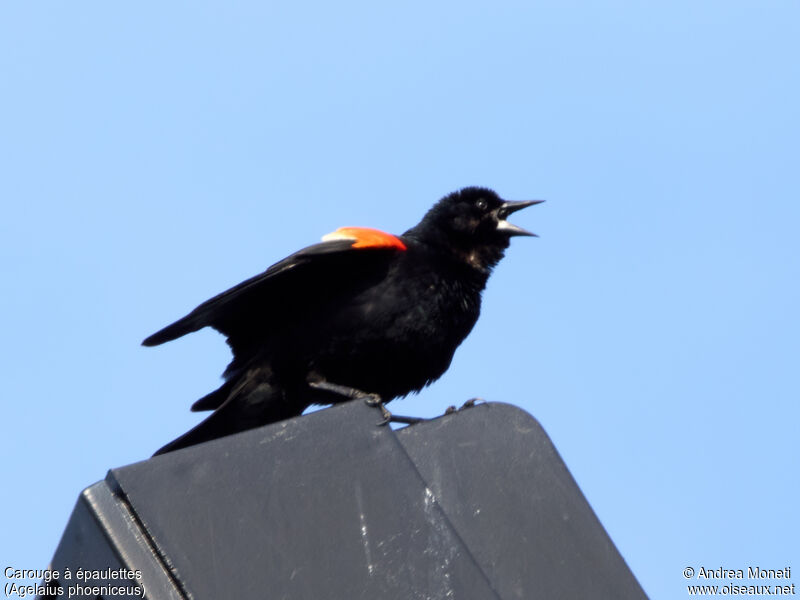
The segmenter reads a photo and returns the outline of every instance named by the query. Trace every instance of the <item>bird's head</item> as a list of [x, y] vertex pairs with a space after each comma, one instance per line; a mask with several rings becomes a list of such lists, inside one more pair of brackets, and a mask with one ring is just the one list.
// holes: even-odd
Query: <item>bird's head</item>
[[502, 258], [512, 236], [535, 236], [537, 235], [507, 221], [509, 215], [523, 208], [543, 202], [543, 200], [517, 201], [505, 201], [492, 190], [479, 187], [467, 187], [443, 198], [431, 208], [420, 223], [406, 234], [429, 243], [449, 247], [472, 265], [482, 270], [489, 270]]

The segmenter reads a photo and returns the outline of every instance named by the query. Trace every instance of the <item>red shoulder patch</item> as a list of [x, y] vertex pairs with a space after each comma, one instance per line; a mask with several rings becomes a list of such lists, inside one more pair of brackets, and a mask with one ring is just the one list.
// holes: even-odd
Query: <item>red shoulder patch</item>
[[406, 246], [401, 239], [393, 235], [376, 229], [359, 227], [343, 227], [322, 237], [323, 241], [341, 240], [345, 239], [354, 241], [353, 248], [394, 248], [400, 250], [406, 250]]

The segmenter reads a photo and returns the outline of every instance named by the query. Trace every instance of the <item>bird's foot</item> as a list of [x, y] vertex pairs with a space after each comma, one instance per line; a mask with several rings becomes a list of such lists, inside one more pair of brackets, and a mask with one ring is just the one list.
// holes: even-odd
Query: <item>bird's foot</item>
[[466, 401], [458, 410], [463, 410], [474, 407], [478, 402], [484, 402], [483, 398], [475, 397], [477, 398], [472, 398]]
[[444, 416], [450, 415], [455, 413], [475, 406], [479, 402], [483, 400], [482, 398], [472, 398], [463, 403], [461, 407], [457, 408], [453, 405], [447, 407], [444, 413]]
[[393, 415], [386, 407], [379, 395], [372, 393], [373, 394], [368, 394], [363, 398], [367, 406], [378, 408], [380, 409], [382, 416], [382, 420], [376, 424], [379, 426], [384, 426], [393, 420]]
[[400, 423], [408, 425], [412, 425], [427, 420], [420, 417], [412, 417], [392, 414], [385, 406], [379, 395], [375, 394], [369, 394], [363, 399], [368, 406], [380, 408], [383, 417], [381, 421], [376, 424], [379, 426], [384, 426], [391, 422], [392, 423]]
[[392, 422], [407, 424], [413, 424], [426, 420], [422, 418], [394, 415], [387, 409], [380, 395], [373, 393], [368, 393], [353, 387], [345, 386], [324, 381], [309, 382], [309, 385], [314, 388], [334, 393], [349, 399], [363, 399], [368, 406], [379, 408], [381, 412], [382, 417], [381, 421], [376, 424], [380, 427]]
[[[390, 422], [396, 423], [400, 423], [408, 425], [412, 425], [429, 420], [421, 417], [415, 417], [399, 415], [395, 415], [389, 412], [390, 418]], [[379, 423], [380, 426], [384, 423]], [[388, 409], [386, 412], [389, 413]]]

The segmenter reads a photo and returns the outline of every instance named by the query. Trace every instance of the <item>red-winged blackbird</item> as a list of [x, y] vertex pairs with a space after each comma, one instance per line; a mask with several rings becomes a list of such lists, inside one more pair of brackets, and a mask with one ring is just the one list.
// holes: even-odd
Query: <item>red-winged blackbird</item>
[[504, 201], [490, 189], [470, 187], [448, 195], [431, 208], [419, 224], [397, 237], [374, 229], [345, 227], [323, 237], [323, 242], [307, 247], [269, 267], [266, 271], [201, 304], [188, 315], [145, 339], [142, 345], [155, 346], [208, 326], [226, 335], [234, 357], [224, 374], [225, 384], [193, 404], [192, 411], [215, 410], [213, 414], [190, 431], [159, 450], [159, 454], [299, 415], [311, 404], [331, 404], [367, 394], [385, 401], [419, 390], [441, 376], [449, 366], [456, 349], [472, 329], [480, 313], [481, 295], [493, 267], [501, 260], [512, 236], [536, 235], [506, 221], [508, 214], [541, 201]]

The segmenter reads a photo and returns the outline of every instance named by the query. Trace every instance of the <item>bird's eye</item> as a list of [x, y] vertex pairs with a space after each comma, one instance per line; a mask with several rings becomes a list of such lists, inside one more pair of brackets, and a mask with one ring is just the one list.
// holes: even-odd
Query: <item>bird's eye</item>
[[481, 210], [484, 210], [488, 208], [488, 202], [483, 198], [479, 198], [476, 202], [476, 207]]

